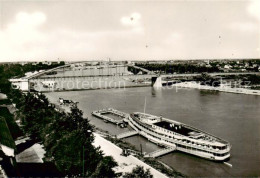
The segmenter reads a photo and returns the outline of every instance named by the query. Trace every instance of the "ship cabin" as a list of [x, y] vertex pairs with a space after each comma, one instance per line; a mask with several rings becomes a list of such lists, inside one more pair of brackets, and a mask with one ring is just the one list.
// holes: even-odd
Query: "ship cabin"
[[188, 126], [182, 123], [174, 121], [167, 121], [169, 120], [164, 118], [160, 117], [142, 113], [137, 112], [132, 115], [141, 122], [140, 124], [144, 127], [146, 127], [142, 124], [146, 124], [151, 126], [151, 128], [146, 128], [153, 132], [155, 132], [156, 129], [158, 134], [162, 134], [167, 137], [172, 138], [183, 143], [195, 146], [198, 144], [198, 146], [203, 145], [216, 150], [216, 151], [221, 150], [226, 150], [230, 147], [228, 142], [206, 133], [190, 126]]
[[228, 148], [228, 143], [222, 140], [208, 134], [191, 127], [180, 123], [177, 123], [169, 122], [165, 120], [162, 121], [154, 123], [154, 126], [156, 126], [164, 130], [166, 130], [166, 132], [170, 131], [186, 137], [185, 140], [183, 137], [182, 141], [183, 141], [186, 143], [194, 143], [195, 139], [197, 142], [197, 144], [208, 145], [208, 146], [211, 145], [213, 149], [220, 150], [224, 150]]

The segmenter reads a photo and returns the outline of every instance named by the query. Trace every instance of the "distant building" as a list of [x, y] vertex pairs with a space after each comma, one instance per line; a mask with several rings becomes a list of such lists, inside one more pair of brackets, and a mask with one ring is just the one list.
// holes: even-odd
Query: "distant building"
[[21, 62], [19, 63], [23, 66], [29, 63], [27, 62]]
[[129, 61], [127, 61], [127, 64], [134, 65], [135, 65], [135, 62]]
[[[98, 65], [100, 63], [98, 62], [92, 62], [91, 65], [94, 66]], [[112, 62], [109, 61], [108, 63], [110, 64]]]
[[224, 67], [224, 69], [230, 69], [232, 66], [228, 64], [227, 63]]
[[257, 64], [253, 64], [253, 68], [255, 68], [259, 66]]
[[49, 65], [51, 65], [53, 63], [49, 61], [45, 61], [43, 62], [42, 63], [42, 64]]
[[21, 78], [17, 79], [9, 79], [9, 80], [12, 84], [14, 88], [21, 89], [23, 91], [28, 91], [29, 89], [29, 83], [28, 79], [24, 78]]

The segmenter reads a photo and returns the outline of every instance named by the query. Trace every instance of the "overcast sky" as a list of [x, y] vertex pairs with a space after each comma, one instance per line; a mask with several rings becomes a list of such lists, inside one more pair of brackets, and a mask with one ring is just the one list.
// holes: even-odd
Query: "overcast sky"
[[68, 1], [58, 0], [53, 1], [47, 0], [29, 0], [25, 1], [11, 0], [0, 0], [0, 61], [35, 60], [86, 60], [107, 60], [109, 57], [112, 60], [178, 59], [237, 58], [260, 58], [260, 0], [248, 1], [224, 1], [219, 0], [183, 1], [169, 1], [171, 0], [158, 1], [154, 0], [151, 2], [144, 0], [125, 1], [115, 0], [92, 1], [88, 0]]

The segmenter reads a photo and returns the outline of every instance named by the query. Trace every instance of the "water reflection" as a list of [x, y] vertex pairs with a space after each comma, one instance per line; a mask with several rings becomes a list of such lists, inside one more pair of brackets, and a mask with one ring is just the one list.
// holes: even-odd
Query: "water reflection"
[[219, 91], [209, 90], [199, 90], [199, 91], [202, 96], [207, 95], [219, 95]]

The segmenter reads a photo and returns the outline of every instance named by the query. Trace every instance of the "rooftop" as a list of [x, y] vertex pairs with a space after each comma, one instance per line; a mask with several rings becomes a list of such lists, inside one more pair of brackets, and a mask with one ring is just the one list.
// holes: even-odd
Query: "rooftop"
[[0, 118], [0, 144], [6, 146], [10, 148], [15, 149], [15, 144], [10, 132], [10, 131], [7, 125], [5, 118], [1, 117]]

